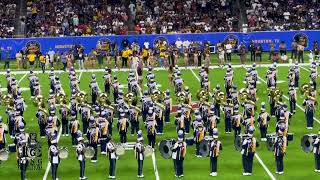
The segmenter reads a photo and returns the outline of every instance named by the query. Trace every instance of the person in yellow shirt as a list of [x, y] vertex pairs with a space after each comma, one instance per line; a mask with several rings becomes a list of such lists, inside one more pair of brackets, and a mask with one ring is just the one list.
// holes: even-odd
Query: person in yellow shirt
[[30, 54], [29, 55], [28, 53], [27, 58], [29, 62], [31, 68], [32, 66], [32, 70], [36, 59], [36, 54], [32, 53]]
[[149, 54], [150, 56], [149, 49], [147, 48], [143, 48], [142, 53], [142, 57], [144, 64], [148, 65], [146, 64], [148, 64], [147, 60], [148, 62]]
[[41, 67], [43, 74], [45, 72], [45, 68], [46, 60], [47, 59], [45, 55], [41, 54], [39, 58], [40, 63], [40, 67]]
[[128, 62], [129, 56], [133, 55], [132, 54], [132, 50], [130, 50], [127, 46], [126, 49], [125, 48], [122, 52], [122, 69], [124, 67], [128, 67]]
[[159, 57], [159, 66], [162, 67], [163, 67], [164, 62], [166, 54], [165, 50], [163, 48], [160, 52]]

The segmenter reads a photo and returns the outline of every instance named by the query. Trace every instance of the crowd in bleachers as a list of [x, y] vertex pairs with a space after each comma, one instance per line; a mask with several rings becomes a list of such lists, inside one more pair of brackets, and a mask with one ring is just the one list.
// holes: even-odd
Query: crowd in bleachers
[[163, 34], [172, 33], [219, 32], [223, 32], [238, 31], [238, 22], [237, 11], [235, 8], [235, 0], [157, 0], [153, 1], [141, 0], [137, 0], [135, 4], [131, 3], [129, 7], [135, 19], [135, 30], [141, 34], [152, 34], [159, 33]]
[[[69, 36], [115, 35], [113, 34], [121, 35], [128, 34], [129, 28], [139, 34], [158, 34], [181, 33], [224, 32], [241, 31], [241, 17], [242, 11], [245, 15], [242, 20], [247, 21], [249, 31], [273, 31], [296, 30], [316, 30], [320, 28], [320, 0], [240, 0], [238, 5], [236, 0], [155, 0], [151, 1], [147, 0], [54, 0], [27, 0], [26, 17], [23, 17], [23, 30], [20, 30], [28, 37]], [[0, 0], [0, 38], [9, 37], [13, 37], [15, 30], [15, 23], [17, 12], [18, 1], [14, 0]]]
[[246, 0], [245, 4], [249, 30], [254, 31], [273, 31], [296, 30], [314, 30], [319, 29], [320, 24], [320, 4], [319, 0]]
[[15, 21], [14, 21], [16, 17], [16, 6], [15, 0], [1, 0], [0, 3], [0, 38], [5, 38], [12, 37], [14, 32]]
[[126, 23], [128, 19], [128, 15], [126, 13], [126, 8], [120, 0], [54, 0], [56, 1], [48, 0], [28, 0], [27, 5], [27, 37], [34, 37], [57, 36], [83, 36], [100, 35], [123, 34], [127, 34], [128, 29]]

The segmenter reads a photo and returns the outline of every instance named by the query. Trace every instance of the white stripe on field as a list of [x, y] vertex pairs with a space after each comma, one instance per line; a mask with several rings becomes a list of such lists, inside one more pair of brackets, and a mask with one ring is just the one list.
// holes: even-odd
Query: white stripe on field
[[18, 84], [28, 75], [27, 71], [22, 78], [18, 81]]
[[[297, 104], [296, 105], [301, 111], [305, 112], [304, 108]], [[263, 83], [267, 84], [267, 82], [259, 76], [258, 75], [258, 79], [260, 79], [260, 81], [265, 82]], [[314, 117], [313, 119], [320, 124], [320, 121], [318, 119]], [[289, 97], [285, 95], [283, 95], [284, 98], [288, 100], [289, 100]]]
[[[260, 163], [267, 173], [272, 180], [276, 180], [276, 179], [265, 164], [264, 163], [259, 156], [258, 153], [255, 153], [255, 157], [256, 157], [259, 163]], [[190, 70], [196, 79], [200, 82], [200, 79], [199, 78], [191, 68]], [[241, 67], [243, 67], [242, 65]], [[211, 93], [210, 94], [211, 96]]]
[[[104, 72], [104, 69], [85, 69], [83, 70], [77, 70], [77, 72]], [[127, 72], [131, 70], [127, 68], [122, 68], [124, 69], [112, 69], [113, 72]], [[29, 71], [11, 71], [12, 74], [24, 74], [29, 73]], [[289, 67], [293, 65], [291, 64], [288, 63], [284, 64], [277, 64], [277, 67]], [[257, 64], [257, 67], [268, 67], [273, 64]], [[156, 68], [152, 68], [156, 71], [163, 70], [167, 70], [167, 68], [161, 67], [154, 67]], [[220, 66], [216, 65], [212, 66], [209, 66], [209, 69], [216, 69], [221, 68]], [[233, 68], [242, 68], [246, 65], [232, 65]], [[309, 63], [302, 63], [298, 65], [301, 67], [304, 66], [308, 66], [311, 64]], [[66, 73], [66, 71], [60, 70], [56, 70], [53, 72], [58, 73]], [[200, 69], [197, 67], [191, 66], [193, 67], [188, 67], [185, 69]], [[37, 74], [42, 73], [42, 71], [38, 70], [34, 71], [33, 72]], [[0, 72], [1, 75], [5, 75], [6, 73], [7, 72], [4, 71]], [[50, 71], [45, 71], [45, 73], [50, 73]], [[143, 68], [143, 70], [147, 70], [147, 68]]]
[[[154, 150], [152, 153], [152, 161], [155, 175], [156, 179], [156, 180], [160, 180], [159, 173], [157, 167], [155, 155]], [[141, 87], [140, 86], [139, 84], [138, 88], [140, 96], [141, 98], [143, 96]]]
[[[48, 174], [50, 170], [51, 166], [51, 164], [52, 163], [48, 162], [47, 167], [45, 173], [43, 177], [43, 180], [47, 180]], [[57, 139], [57, 142], [59, 142], [60, 136], [61, 138], [62, 130], [62, 125], [60, 125], [59, 131]], [[79, 82], [81, 80], [82, 74], [84, 72], [81, 72], [79, 76]]]

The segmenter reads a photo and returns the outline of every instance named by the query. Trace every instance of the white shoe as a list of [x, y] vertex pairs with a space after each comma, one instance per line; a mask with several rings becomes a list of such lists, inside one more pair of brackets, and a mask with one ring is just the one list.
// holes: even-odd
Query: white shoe
[[251, 176], [253, 174], [251, 173], [247, 173], [247, 176]]
[[315, 169], [314, 172], [319, 172], [319, 170]]
[[247, 176], [247, 173], [243, 173], [243, 176]]
[[84, 180], [88, 178], [85, 176], [81, 179]]
[[184, 177], [183, 173], [182, 175], [178, 176], [180, 177]]
[[280, 175], [284, 173], [283, 171], [281, 172], [277, 173]]
[[110, 176], [109, 174], [108, 178], [111, 179], [112, 179], [113, 176]]
[[275, 173], [278, 174], [280, 173], [276, 171]]
[[215, 172], [213, 172], [209, 175], [213, 176], [217, 176], [217, 173]]
[[107, 153], [105, 152], [101, 152], [101, 154], [105, 155]]
[[96, 163], [98, 161], [96, 160], [91, 160], [92, 163]]
[[134, 134], [131, 134], [131, 136], [134, 136]]
[[69, 136], [69, 134], [66, 134], [66, 136]]

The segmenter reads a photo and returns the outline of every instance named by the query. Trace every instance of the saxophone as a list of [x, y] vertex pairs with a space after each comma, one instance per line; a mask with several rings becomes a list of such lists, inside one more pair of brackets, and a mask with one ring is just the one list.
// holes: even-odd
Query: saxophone
[[96, 143], [98, 142], [98, 135], [99, 131], [96, 127], [95, 132], [93, 139], [93, 142]]

